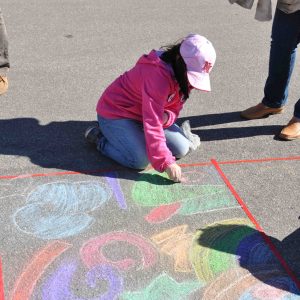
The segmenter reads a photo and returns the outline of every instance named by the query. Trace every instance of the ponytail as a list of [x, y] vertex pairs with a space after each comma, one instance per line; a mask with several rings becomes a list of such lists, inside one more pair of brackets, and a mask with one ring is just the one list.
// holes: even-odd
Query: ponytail
[[179, 85], [180, 89], [180, 90], [183, 95], [184, 100], [187, 100], [189, 97], [189, 92], [190, 92], [187, 75], [187, 70], [186, 65], [180, 53], [180, 49], [181, 43], [176, 44], [163, 47], [161, 49], [165, 50], [161, 56], [160, 57], [163, 61], [171, 65], [175, 75], [175, 78]]

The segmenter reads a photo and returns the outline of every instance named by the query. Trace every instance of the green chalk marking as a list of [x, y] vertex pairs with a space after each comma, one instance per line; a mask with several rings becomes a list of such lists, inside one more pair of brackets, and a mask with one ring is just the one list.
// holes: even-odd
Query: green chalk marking
[[196, 213], [209, 211], [225, 207], [232, 207], [236, 205], [236, 201], [229, 193], [226, 187], [222, 186], [207, 185], [202, 187], [201, 193], [192, 198], [183, 200], [182, 205], [178, 213], [181, 215], [190, 215]]
[[236, 201], [228, 191], [227, 187], [223, 185], [215, 185], [211, 184], [199, 185], [201, 184], [194, 185], [174, 184], [167, 179], [167, 175], [164, 173], [162, 174], [155, 172], [143, 174], [133, 188], [132, 195], [134, 202], [141, 206], [152, 207], [171, 204], [175, 202], [182, 202], [182, 205], [178, 213], [182, 215], [188, 215], [200, 212], [204, 212], [224, 207], [231, 207], [236, 205]]
[[204, 285], [197, 281], [186, 281], [179, 283], [172, 278], [168, 274], [163, 273], [157, 277], [152, 283], [142, 291], [136, 292], [126, 292], [121, 295], [119, 299], [126, 300], [163, 300], [182, 300], [187, 299], [190, 294], [203, 286]]
[[196, 232], [191, 253], [191, 260], [199, 279], [210, 281], [210, 280], [219, 274], [233, 267], [237, 262], [237, 256], [235, 255], [238, 246], [241, 240], [250, 235], [253, 234], [253, 228], [246, 226], [240, 226], [248, 223], [247, 220], [237, 219], [227, 220], [220, 223], [216, 223]]
[[[241, 240], [242, 240], [247, 236], [253, 234], [253, 229], [248, 226], [249, 230], [244, 230], [246, 229], [237, 226], [230, 230], [224, 230], [224, 232], [219, 232], [219, 239], [216, 235], [216, 239], [213, 242], [212, 249], [218, 249], [218, 251], [213, 251], [210, 256], [211, 268], [215, 274], [218, 274], [225, 271], [231, 266], [232, 266], [233, 262], [236, 262], [236, 257], [234, 254]], [[227, 262], [224, 264], [223, 266], [223, 262]], [[220, 229], [217, 230], [220, 231]]]
[[167, 178], [167, 174], [163, 173], [161, 174], [155, 171], [151, 173], [146, 173], [141, 176], [137, 181], [133, 188], [132, 193], [133, 200], [138, 204], [142, 206], [150, 206], [148, 207], [159, 206], [165, 204], [170, 204], [176, 201], [172, 193], [173, 189], [171, 189], [175, 184]]

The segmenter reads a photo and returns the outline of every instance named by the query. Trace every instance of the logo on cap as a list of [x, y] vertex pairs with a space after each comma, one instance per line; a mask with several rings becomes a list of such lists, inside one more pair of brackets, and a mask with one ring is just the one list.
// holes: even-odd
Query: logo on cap
[[212, 67], [212, 63], [211, 63], [207, 61], [205, 61], [205, 63], [203, 67], [202, 66], [202, 70], [206, 73], [209, 73]]

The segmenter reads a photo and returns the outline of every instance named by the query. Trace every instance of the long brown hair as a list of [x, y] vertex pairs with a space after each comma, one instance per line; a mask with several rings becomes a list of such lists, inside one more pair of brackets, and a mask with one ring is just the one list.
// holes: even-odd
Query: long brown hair
[[164, 50], [163, 54], [160, 57], [163, 61], [171, 65], [174, 72], [175, 78], [179, 85], [181, 93], [183, 94], [183, 97], [186, 101], [189, 97], [190, 92], [187, 75], [187, 70], [186, 65], [180, 53], [180, 50], [181, 42], [172, 45], [164, 46], [160, 49]]

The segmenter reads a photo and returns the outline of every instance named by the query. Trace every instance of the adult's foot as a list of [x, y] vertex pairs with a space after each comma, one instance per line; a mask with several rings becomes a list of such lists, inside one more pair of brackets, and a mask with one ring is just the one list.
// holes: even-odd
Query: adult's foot
[[289, 122], [282, 130], [279, 135], [280, 138], [286, 140], [291, 140], [300, 139], [300, 119], [295, 117], [293, 117]]
[[8, 78], [5, 76], [1, 76], [0, 74], [0, 95], [4, 94], [7, 91], [8, 87]]
[[256, 119], [264, 118], [270, 116], [268, 115], [278, 114], [282, 113], [284, 109], [283, 107], [277, 108], [273, 108], [266, 106], [262, 103], [260, 103], [256, 105], [249, 108], [245, 110], [240, 113], [241, 117], [249, 120]]

